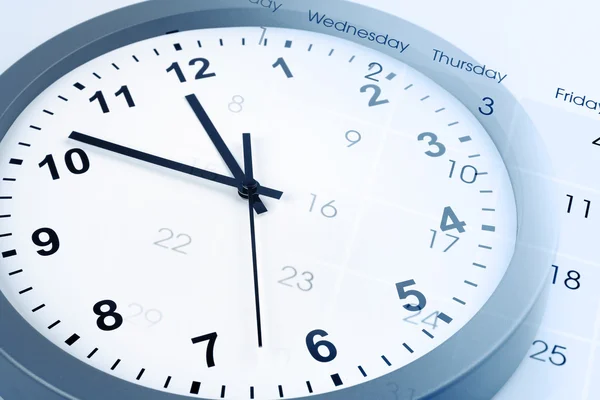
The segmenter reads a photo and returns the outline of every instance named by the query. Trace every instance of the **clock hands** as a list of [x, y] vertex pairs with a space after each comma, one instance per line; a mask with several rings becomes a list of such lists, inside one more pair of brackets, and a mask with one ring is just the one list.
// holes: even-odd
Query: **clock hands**
[[247, 191], [249, 208], [249, 213], [251, 240], [252, 256], [254, 282], [255, 302], [257, 328], [258, 346], [262, 348], [262, 329], [260, 308], [259, 291], [258, 271], [256, 245], [255, 225], [254, 216], [254, 207], [257, 196], [257, 190], [260, 186], [253, 178], [252, 154], [251, 149], [251, 137], [249, 133], [244, 133], [243, 137], [244, 163], [245, 173], [245, 179], [242, 184], [244, 189]]
[[[241, 182], [237, 179], [222, 175], [180, 163], [143, 152], [73, 131], [69, 136], [69, 138], [83, 143], [145, 162], [205, 179], [232, 187], [239, 188]], [[259, 185], [255, 193], [276, 199], [280, 199], [283, 194], [282, 192]]]
[[[211, 140], [224, 161], [235, 178], [237, 179], [238, 183], [242, 183], [245, 179], [245, 175], [229, 149], [222, 138], [195, 94], [187, 95], [186, 99]], [[267, 209], [259, 197], [257, 195], [254, 201], [254, 208], [259, 215], [267, 211]], [[239, 192], [244, 198], [246, 193]]]

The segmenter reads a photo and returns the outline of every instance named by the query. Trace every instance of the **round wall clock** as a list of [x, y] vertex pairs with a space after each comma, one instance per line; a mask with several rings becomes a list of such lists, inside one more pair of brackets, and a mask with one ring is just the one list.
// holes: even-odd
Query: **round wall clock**
[[[179, 0], [146, 2], [99, 17], [63, 33], [32, 52], [0, 77], [0, 355], [3, 378], [0, 394], [11, 399], [287, 399], [312, 397], [322, 399], [489, 399], [511, 375], [530, 344], [544, 302], [544, 283], [557, 234], [550, 215], [552, 192], [527, 170], [549, 162], [535, 130], [515, 98], [502, 86], [510, 79], [475, 61], [448, 42], [397, 17], [344, 1]], [[460, 59], [465, 68], [451, 68]]]

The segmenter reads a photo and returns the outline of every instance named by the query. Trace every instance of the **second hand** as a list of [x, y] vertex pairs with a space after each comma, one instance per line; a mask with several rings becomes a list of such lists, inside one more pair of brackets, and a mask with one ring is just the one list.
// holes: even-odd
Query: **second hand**
[[244, 188], [248, 191], [248, 197], [249, 213], [251, 240], [252, 256], [254, 283], [255, 301], [258, 347], [262, 347], [262, 333], [261, 314], [259, 294], [258, 266], [257, 263], [256, 238], [255, 229], [254, 206], [255, 198], [258, 187], [258, 183], [254, 180], [253, 175], [251, 144], [251, 137], [249, 133], [245, 133], [243, 137], [244, 163], [246, 180], [243, 183]]

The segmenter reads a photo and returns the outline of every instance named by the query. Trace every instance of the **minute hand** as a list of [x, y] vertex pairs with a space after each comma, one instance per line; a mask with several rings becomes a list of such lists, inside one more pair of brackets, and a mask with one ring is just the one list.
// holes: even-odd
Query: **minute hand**
[[[232, 187], [238, 188], [239, 186], [237, 179], [180, 163], [150, 154], [109, 142], [77, 132], [72, 132], [69, 136], [70, 139], [135, 159], [176, 171], [226, 185]], [[283, 193], [279, 191], [261, 186], [258, 191], [261, 195], [277, 199], [280, 199]]]
[[[227, 146], [211, 120], [195, 94], [192, 94], [185, 97], [187, 101], [220, 155], [227, 166], [233, 175], [238, 180], [238, 184], [241, 184], [245, 179], [245, 175], [235, 158]], [[254, 200], [254, 209], [260, 214], [266, 212], [266, 208], [258, 196]]]

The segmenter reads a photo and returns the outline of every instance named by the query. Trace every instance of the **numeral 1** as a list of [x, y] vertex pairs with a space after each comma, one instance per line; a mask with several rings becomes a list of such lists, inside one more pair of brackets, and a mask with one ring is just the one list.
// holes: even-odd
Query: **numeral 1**
[[294, 76], [293, 75], [286, 62], [282, 57], [281, 57], [277, 59], [277, 61], [273, 64], [273, 68], [281, 67], [285, 74], [286, 74], [287, 78], [291, 78]]

